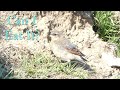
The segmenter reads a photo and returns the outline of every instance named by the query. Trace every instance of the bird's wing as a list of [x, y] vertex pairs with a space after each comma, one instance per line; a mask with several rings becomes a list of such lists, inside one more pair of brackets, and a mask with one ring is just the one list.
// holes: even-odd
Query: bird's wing
[[75, 55], [76, 55], [80, 56], [83, 60], [88, 61], [86, 59], [87, 57], [75, 47], [66, 47], [66, 50], [71, 53]]
[[66, 50], [73, 54], [81, 56], [86, 56], [76, 48], [75, 47], [69, 48], [71, 47], [66, 47]]
[[73, 44], [68, 41], [66, 41], [67, 43], [68, 44], [64, 45], [67, 51], [73, 54], [81, 56], [86, 56], [75, 47], [77, 46]]

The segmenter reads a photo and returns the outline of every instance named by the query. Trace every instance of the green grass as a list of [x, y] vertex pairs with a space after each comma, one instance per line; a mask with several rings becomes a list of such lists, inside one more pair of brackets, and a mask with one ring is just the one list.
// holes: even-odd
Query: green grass
[[[14, 69], [14, 75], [12, 74], [13, 70], [9, 70], [9, 72], [5, 67], [4, 69], [3, 64], [0, 64], [0, 78], [4, 78], [4, 79], [8, 78], [23, 79], [33, 78], [36, 79], [40, 78], [41, 79], [58, 78], [74, 78], [85, 79], [89, 78], [89, 73], [88, 71], [83, 69], [82, 67], [74, 68], [74, 63], [72, 66], [70, 63], [66, 62], [67, 63], [62, 63], [58, 58], [54, 58], [49, 55], [43, 53], [41, 54], [36, 54], [33, 59], [29, 59], [24, 56], [22, 64], [19, 68]], [[108, 42], [115, 43], [117, 45], [118, 49], [116, 52], [118, 57], [120, 57], [120, 29], [118, 21], [112, 17], [113, 13], [110, 11], [96, 11], [95, 17], [95, 25], [97, 28], [97, 33], [98, 33], [100, 38], [103, 38], [101, 39]], [[119, 78], [120, 78], [120, 77], [116, 77]]]
[[95, 14], [95, 25], [97, 28], [97, 33], [98, 33], [100, 38], [101, 38], [105, 41], [109, 42], [114, 43], [117, 45], [118, 49], [116, 52], [118, 57], [119, 56], [120, 58], [120, 29], [118, 21], [112, 17], [113, 15], [114, 14], [110, 11], [96, 11]]
[[74, 77], [81, 79], [89, 78], [88, 77], [88, 72], [87, 70], [83, 70], [83, 68], [82, 67], [76, 68], [74, 68], [74, 64], [72, 65], [66, 62], [66, 63], [59, 62], [61, 61], [59, 59], [50, 57], [44, 54], [39, 54], [37, 55], [32, 59], [28, 59], [24, 58], [22, 65], [22, 66], [14, 71], [15, 73], [14, 78], [20, 78], [25, 79], [23, 78], [27, 79], [30, 78], [34, 79], [32, 78], [36, 79], [40, 78], [40, 79], [59, 78], [76, 78]]

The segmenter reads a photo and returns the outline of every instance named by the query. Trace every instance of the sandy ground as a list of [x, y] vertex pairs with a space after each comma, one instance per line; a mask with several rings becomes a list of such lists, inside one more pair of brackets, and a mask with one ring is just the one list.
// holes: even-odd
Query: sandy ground
[[[0, 33], [1, 35], [0, 46], [1, 56], [4, 56], [1, 54], [4, 54], [7, 59], [8, 60], [16, 67], [20, 62], [20, 58], [22, 58], [22, 55], [27, 55], [27, 57], [30, 57], [36, 53], [45, 52], [46, 52], [50, 53], [50, 49], [48, 40], [47, 36], [50, 31], [52, 30], [56, 30], [63, 31], [64, 34], [66, 38], [67, 38], [73, 43], [77, 45], [77, 46], [81, 51], [83, 53], [88, 57], [87, 63], [89, 64], [91, 68], [95, 70], [96, 72], [95, 74], [90, 76], [90, 78], [100, 79], [105, 78], [114, 78], [115, 75], [119, 74], [119, 70], [114, 69], [108, 66], [101, 58], [101, 56], [104, 51], [106, 47], [110, 47], [108, 43], [103, 41], [97, 37], [99, 36], [94, 32], [92, 26], [93, 26], [93, 22], [92, 15], [91, 17], [92, 12], [78, 12], [60, 11], [62, 12], [56, 11], [57, 12], [51, 11], [46, 12], [38, 11], [8, 11], [10, 12], [5, 11], [1, 11], [0, 14], [1, 17], [0, 20], [2, 24], [0, 27], [2, 29]], [[12, 30], [12, 34], [18, 34], [21, 32], [23, 35], [24, 40], [10, 40], [6, 41], [5, 38], [5, 31], [6, 29], [10, 29]], [[28, 30], [34, 33], [37, 29], [40, 32], [35, 35], [40, 35], [34, 40], [27, 40], [27, 35], [26, 30]], [[27, 19], [28, 21], [28, 25], [18, 25], [15, 23], [18, 18], [21, 20], [23, 19]], [[11, 25], [8, 24], [9, 20], [11, 24]], [[35, 25], [32, 25], [33, 22], [35, 22]], [[11, 15], [10, 19], [7, 18]], [[111, 54], [112, 53], [114, 52], [110, 50]], [[33, 17], [36, 16], [35, 18]]]

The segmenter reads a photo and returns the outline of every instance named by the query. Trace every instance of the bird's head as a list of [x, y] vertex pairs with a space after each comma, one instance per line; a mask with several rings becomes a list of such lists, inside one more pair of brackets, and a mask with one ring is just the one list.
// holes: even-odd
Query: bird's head
[[57, 40], [62, 37], [62, 32], [60, 31], [51, 31], [50, 34], [51, 40]]

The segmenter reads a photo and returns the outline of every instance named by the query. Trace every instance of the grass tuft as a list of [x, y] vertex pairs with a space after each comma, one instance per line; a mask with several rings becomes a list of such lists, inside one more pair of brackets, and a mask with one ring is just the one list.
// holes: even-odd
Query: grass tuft
[[100, 38], [101, 38], [105, 41], [113, 43], [115, 43], [118, 48], [116, 52], [117, 56], [119, 56], [120, 58], [120, 28], [118, 24], [118, 21], [113, 18], [113, 13], [110, 11], [96, 11], [95, 14], [95, 25], [97, 28], [97, 33], [98, 33]]
[[32, 59], [28, 59], [24, 58], [22, 65], [19, 69], [15, 70], [15, 78], [24, 78], [22, 79], [26, 78], [24, 79], [31, 78], [35, 78], [46, 79], [53, 78], [51, 79], [62, 78], [69, 78], [67, 79], [73, 78], [77, 78], [81, 79], [88, 78], [88, 71], [85, 70], [84, 71], [82, 67], [76, 68], [75, 70], [74, 65], [70, 65], [68, 62], [64, 63], [60, 62], [60, 60], [56, 58], [54, 58], [50, 56], [48, 56], [44, 54], [39, 54], [37, 55]]

